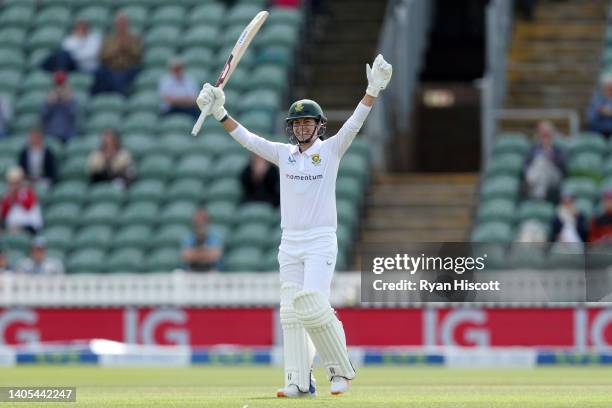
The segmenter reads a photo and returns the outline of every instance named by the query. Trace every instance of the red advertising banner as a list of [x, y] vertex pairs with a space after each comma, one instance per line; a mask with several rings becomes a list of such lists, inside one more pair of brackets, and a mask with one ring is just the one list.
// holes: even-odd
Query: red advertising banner
[[[346, 331], [349, 346], [481, 346], [574, 347], [579, 346], [612, 347], [612, 309], [594, 308], [518, 308], [370, 309], [344, 308], [337, 311]], [[19, 344], [35, 342], [62, 342], [100, 338], [139, 344], [177, 344], [197, 346], [228, 344], [255, 346], [269, 346], [274, 344], [279, 325], [274, 308], [205, 309], [201, 308], [76, 308], [72, 309], [20, 308], [16, 309], [0, 309], [0, 344]]]

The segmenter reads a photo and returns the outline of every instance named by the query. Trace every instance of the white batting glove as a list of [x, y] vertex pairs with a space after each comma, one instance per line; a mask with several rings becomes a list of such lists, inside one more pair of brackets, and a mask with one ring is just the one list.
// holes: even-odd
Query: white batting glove
[[200, 110], [210, 109], [210, 112], [216, 120], [220, 120], [228, 114], [224, 107], [225, 97], [223, 90], [208, 83], [206, 83], [202, 88], [196, 100], [196, 102]]
[[371, 68], [369, 64], [366, 65], [366, 73], [368, 81], [368, 86], [366, 92], [369, 96], [377, 97], [380, 91], [385, 89], [391, 78], [392, 74], [392, 65], [385, 61], [382, 55], [380, 53], [375, 59]]

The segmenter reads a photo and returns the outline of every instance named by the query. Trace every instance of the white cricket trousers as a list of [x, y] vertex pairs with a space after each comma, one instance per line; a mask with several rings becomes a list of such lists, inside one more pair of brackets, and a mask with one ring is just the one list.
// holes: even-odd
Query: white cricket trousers
[[304, 239], [282, 239], [279, 249], [278, 259], [280, 268], [280, 283], [292, 282], [302, 286], [305, 291], [313, 290], [321, 293], [329, 300], [331, 283], [335, 267], [338, 248], [335, 231], [312, 238]]

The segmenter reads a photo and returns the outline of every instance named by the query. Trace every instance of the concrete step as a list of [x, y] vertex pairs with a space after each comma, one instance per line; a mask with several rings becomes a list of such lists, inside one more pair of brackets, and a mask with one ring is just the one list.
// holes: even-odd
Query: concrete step
[[574, 22], [565, 24], [540, 22], [536, 23], [517, 22], [513, 35], [513, 39], [522, 40], [542, 40], [546, 39], [553, 40], [581, 40], [594, 41], [601, 37], [601, 33], [605, 28], [605, 21], [596, 22], [591, 21], [587, 22]]

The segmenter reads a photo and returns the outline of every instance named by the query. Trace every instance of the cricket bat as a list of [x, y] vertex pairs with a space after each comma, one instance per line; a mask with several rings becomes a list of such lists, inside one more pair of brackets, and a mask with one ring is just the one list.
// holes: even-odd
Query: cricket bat
[[[267, 11], [261, 11], [255, 16], [242, 32], [238, 40], [232, 50], [216, 82], [215, 86], [222, 88], [226, 85], [239, 62], [246, 51], [252, 40], [266, 20], [269, 14]], [[191, 135], [196, 136], [200, 130], [206, 118], [210, 113], [210, 109], [202, 110], [192, 130]]]

